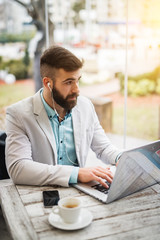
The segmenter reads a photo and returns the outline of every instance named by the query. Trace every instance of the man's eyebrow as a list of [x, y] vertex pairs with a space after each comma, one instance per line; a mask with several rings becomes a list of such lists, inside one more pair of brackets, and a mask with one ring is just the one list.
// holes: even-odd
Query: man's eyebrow
[[[75, 81], [77, 79], [74, 78], [68, 78], [62, 81], [64, 83], [68, 81]], [[78, 78], [79, 81], [80, 79], [82, 76], [81, 76]]]

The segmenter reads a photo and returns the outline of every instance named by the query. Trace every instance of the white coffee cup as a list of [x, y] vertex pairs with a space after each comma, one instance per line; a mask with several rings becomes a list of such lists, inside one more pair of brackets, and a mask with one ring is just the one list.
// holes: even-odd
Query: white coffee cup
[[69, 223], [73, 223], [77, 222], [80, 215], [81, 207], [81, 203], [80, 199], [79, 199], [75, 197], [67, 197], [59, 200], [58, 205], [59, 206], [54, 206], [52, 209], [53, 213], [58, 215], [65, 221], [63, 222]]

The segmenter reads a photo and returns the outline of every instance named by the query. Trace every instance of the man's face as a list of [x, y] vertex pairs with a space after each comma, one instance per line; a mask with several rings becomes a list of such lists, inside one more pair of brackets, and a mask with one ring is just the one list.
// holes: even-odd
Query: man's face
[[63, 69], [57, 69], [55, 73], [55, 82], [52, 89], [53, 97], [56, 103], [67, 111], [72, 109], [77, 103], [77, 98], [79, 94], [79, 81], [81, 77], [81, 69], [71, 72], [67, 72]]

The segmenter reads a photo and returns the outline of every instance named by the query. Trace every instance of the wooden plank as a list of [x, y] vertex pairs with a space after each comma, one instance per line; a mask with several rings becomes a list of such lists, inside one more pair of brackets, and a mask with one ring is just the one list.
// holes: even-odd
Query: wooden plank
[[128, 231], [126, 231], [122, 233], [112, 235], [98, 238], [96, 239], [100, 240], [121, 240], [128, 239], [135, 240], [139, 239], [144, 240], [155, 240], [159, 239], [160, 235], [160, 229], [159, 225], [154, 225], [156, 226], [149, 226], [137, 229], [132, 230], [127, 232]]
[[[79, 196], [82, 202], [82, 205], [86, 208], [91, 209], [92, 212], [97, 218], [106, 217], [118, 214], [125, 214], [126, 211], [128, 213], [136, 211], [146, 210], [149, 208], [151, 209], [160, 206], [160, 195], [156, 194], [155, 193], [151, 188], [148, 188], [141, 192], [141, 195], [140, 192], [139, 192], [120, 200], [106, 205], [95, 199], [87, 195], [81, 196]], [[34, 217], [43, 216], [43, 214], [48, 214], [52, 211], [49, 209], [44, 208], [42, 201], [42, 196], [41, 192], [36, 192], [36, 194], [38, 194], [36, 201], [31, 201], [33, 198], [32, 194], [28, 194], [29, 200], [25, 206], [29, 216]], [[23, 199], [25, 202], [26, 203], [26, 199]], [[61, 188], [59, 192], [61, 193]], [[124, 207], [125, 204], [125, 209]]]
[[[117, 218], [124, 218], [122, 219], [128, 218], [129, 215], [133, 215], [138, 214], [137, 220], [138, 219], [142, 219], [143, 214], [145, 214], [153, 208], [153, 211], [155, 211], [157, 215], [154, 220], [156, 221], [151, 221], [148, 222], [148, 226], [150, 226], [152, 222], [154, 222], [153, 224], [158, 224], [156, 223], [160, 221], [160, 200], [160, 196], [157, 194], [150, 195], [146, 194], [147, 195], [144, 194], [143, 193], [141, 197], [128, 199], [127, 198], [108, 205], [103, 204], [96, 206], [88, 208], [92, 213], [94, 217], [94, 222], [102, 221], [106, 219], [114, 219], [113, 224], [117, 222], [117, 226], [121, 220], [121, 219], [117, 221]], [[51, 239], [51, 237], [56, 235], [58, 237], [54, 239], [60, 239], [58, 236], [59, 233], [62, 238], [64, 236], [63, 235], [60, 230], [57, 230], [52, 227], [48, 222], [48, 216], [40, 216], [42, 217], [32, 219], [32, 221], [37, 231], [43, 239]], [[139, 225], [136, 221], [136, 225], [134, 222], [135, 221], [134, 216], [127, 220], [126, 221], [126, 225], [129, 220], [132, 224], [133, 222], [133, 226], [131, 224], [131, 229], [129, 229], [130, 232], [133, 228], [134, 225], [135, 228], [139, 228]], [[86, 232], [82, 237], [81, 234], [79, 239], [87, 239], [91, 237], [91, 238], [95, 239], [95, 236], [88, 236], [87, 237]], [[145, 218], [151, 217], [152, 213], [150, 212], [148, 214], [149, 215], [144, 218], [144, 222], [146, 221]], [[149, 191], [153, 193], [152, 189], [147, 189], [143, 191], [149, 193]], [[125, 224], [121, 230], [122, 232], [127, 230], [126, 229]], [[102, 231], [103, 232], [105, 228], [105, 226], [104, 225], [100, 232]], [[143, 231], [144, 225], [140, 231], [141, 233], [142, 229]], [[68, 239], [73, 236], [69, 235]], [[117, 234], [114, 232], [112, 232], [112, 234]], [[103, 237], [100, 235], [96, 237]], [[93, 231], [94, 233], [94, 229], [93, 227]]]
[[[155, 209], [153, 210], [149, 210], [146, 212], [141, 212], [128, 214], [120, 216], [110, 217], [96, 221], [93, 221], [91, 225], [86, 228], [80, 230], [74, 231], [64, 231], [56, 229], [52, 226], [52, 230], [44, 231], [44, 230], [38, 233], [39, 238], [42, 239], [49, 240], [47, 239], [52, 239], [54, 236], [54, 240], [60, 240], [64, 238], [66, 240], [74, 239], [76, 236], [76, 240], [87, 239], [95, 239], [102, 238], [102, 236], [105, 240], [106, 238], [112, 235], [117, 235], [117, 236], [122, 233], [124, 233], [124, 239], [126, 239], [125, 236], [125, 232], [128, 233], [129, 231], [133, 231], [135, 230], [139, 231], [139, 235], [143, 231], [149, 227], [152, 229], [151, 225], [156, 231], [156, 233], [152, 232], [152, 236], [160, 234], [159, 233], [159, 229], [153, 227], [156, 225], [157, 227], [160, 223], [160, 210]], [[44, 224], [46, 223], [47, 219], [45, 218]]]
[[9, 230], [13, 239], [20, 240], [20, 239], [27, 240], [36, 240], [38, 239], [37, 235], [29, 218], [20, 198], [16, 188], [13, 184], [9, 186], [1, 186], [0, 189], [0, 201], [5, 220]]
[[55, 186], [42, 186], [26, 185], [16, 185], [16, 187], [17, 189], [20, 194], [21, 195], [30, 193], [38, 191], [51, 190], [57, 189], [61, 189], [61, 187]]
[[[82, 205], [90, 210], [94, 216], [95, 219], [103, 218], [116, 215], [120, 215], [133, 212], [144, 211], [148, 209], [152, 209], [160, 207], [160, 196], [155, 194], [154, 198], [151, 194], [151, 196], [143, 196], [139, 199], [130, 199], [120, 200], [114, 203], [109, 204], [107, 205], [103, 204], [99, 204], [95, 205], [96, 201], [91, 202], [93, 201], [87, 196], [85, 196], [81, 197]], [[26, 205], [26, 209], [28, 214], [31, 218], [35, 218], [41, 216], [45, 214], [49, 214], [51, 212], [51, 208], [44, 208], [43, 204], [44, 203], [41, 202], [37, 203]]]
[[13, 185], [13, 183], [11, 179], [7, 179], [3, 180], [0, 180], [0, 188], [3, 187], [11, 185]]
[[[94, 220], [95, 221], [102, 219], [125, 215], [131, 214], [137, 212], [137, 213], [142, 212], [147, 212], [149, 208], [151, 210], [157, 209], [157, 212], [160, 211], [160, 197], [158, 194], [153, 197], [154, 196], [142, 196], [142, 198], [136, 199], [127, 199], [118, 201], [107, 205], [103, 204], [95, 206], [91, 205], [90, 207], [88, 206], [82, 205], [84, 206], [89, 210], [92, 212]], [[36, 231], [48, 231], [50, 228], [49, 222], [47, 225], [46, 222], [46, 218], [49, 216], [44, 216], [44, 212], [42, 213], [41, 214], [41, 218], [39, 218], [39, 214], [37, 212], [37, 217], [36, 214], [32, 220], [35, 227]], [[33, 214], [32, 206], [34, 210], [38, 208], [36, 206], [36, 208], [31, 205], [30, 208], [29, 215]], [[49, 211], [45, 214], [51, 213], [51, 209], [49, 213]]]
[[[25, 205], [26, 210], [28, 214], [31, 218], [33, 218], [45, 215], [45, 214], [49, 214], [51, 212], [51, 208], [46, 208], [43, 206], [43, 202], [42, 201], [38, 201], [40, 202], [32, 203]], [[102, 203], [95, 199], [90, 198], [92, 197], [86, 196], [81, 196], [80, 198], [82, 202], [82, 205], [86, 207], [92, 207], [100, 205], [102, 205]], [[96, 204], [97, 203], [99, 204]]]
[[53, 190], [58, 190], [61, 198], [69, 196], [73, 196], [73, 195], [78, 197], [85, 194], [83, 194], [83, 193], [74, 188], [63, 188], [43, 187], [33, 187], [33, 190], [31, 186], [24, 186], [24, 189], [22, 186], [18, 185], [16, 185], [18, 191], [24, 204], [36, 203], [42, 201], [42, 191]]
[[[27, 195], [22, 195], [21, 198], [22, 201], [25, 206], [30, 205], [28, 206], [32, 205], [39, 204], [41, 203], [42, 205], [42, 192], [34, 192], [36, 193], [31, 193]], [[94, 206], [101, 205], [102, 203], [96, 199], [88, 195], [77, 195], [74, 194], [71, 196], [75, 196], [79, 198], [80, 196], [83, 205], [86, 206]], [[60, 198], [67, 196], [66, 197], [69, 195], [62, 195], [64, 194], [60, 191], [59, 190], [60, 196]]]
[[[60, 197], [61, 198], [65, 197], [70, 196], [82, 197], [83, 201], [83, 204], [89, 206], [89, 203], [92, 203], [92, 207], [94, 205], [98, 205], [102, 204], [100, 201], [94, 198], [89, 196], [78, 190], [72, 187], [73, 188], [62, 188], [44, 187], [40, 187], [30, 186], [26, 186], [16, 185], [18, 191], [25, 206], [26, 205], [31, 204], [38, 203], [42, 201], [42, 191], [48, 190], [52, 190], [56, 189], [59, 191]], [[158, 184], [152, 187], [144, 189], [144, 190], [133, 194], [125, 198], [127, 198], [128, 199], [142, 197], [142, 195], [148, 196], [156, 192], [157, 194], [160, 189], [160, 185]]]
[[149, 209], [156, 209], [160, 208], [160, 196], [158, 196], [156, 195], [153, 199], [153, 196], [142, 197], [141, 199], [136, 199], [128, 200], [130, 199], [123, 200], [125, 201], [120, 200], [114, 203], [112, 203], [106, 206], [98, 206], [93, 208], [93, 209], [88, 207], [88, 208], [92, 213], [94, 217], [94, 219], [106, 218], [111, 217], [118, 215], [124, 215], [129, 214], [135, 212], [146, 211]]

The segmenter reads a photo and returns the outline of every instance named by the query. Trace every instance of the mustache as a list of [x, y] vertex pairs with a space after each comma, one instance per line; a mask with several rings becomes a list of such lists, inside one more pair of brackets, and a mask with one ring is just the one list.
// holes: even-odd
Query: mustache
[[68, 99], [76, 97], [76, 98], [80, 95], [75, 93], [74, 94], [68, 95], [66, 98], [67, 101]]

